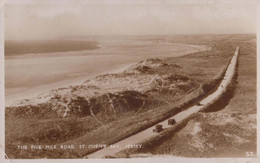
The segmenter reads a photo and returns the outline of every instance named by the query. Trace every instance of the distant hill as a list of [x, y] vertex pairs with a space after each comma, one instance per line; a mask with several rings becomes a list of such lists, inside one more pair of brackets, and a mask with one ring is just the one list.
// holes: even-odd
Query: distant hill
[[19, 41], [13, 40], [6, 40], [5, 43], [5, 55], [8, 56], [24, 54], [33, 53], [39, 53], [58, 52], [74, 51], [85, 50], [93, 50], [99, 48], [98, 43], [93, 41], [88, 41], [68, 40], [43, 40], [45, 41], [33, 40]]

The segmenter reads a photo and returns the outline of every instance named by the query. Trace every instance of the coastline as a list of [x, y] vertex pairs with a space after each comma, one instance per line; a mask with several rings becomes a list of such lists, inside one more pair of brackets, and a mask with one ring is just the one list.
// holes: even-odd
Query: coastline
[[[134, 64], [137, 63], [136, 61], [129, 61], [131, 62], [118, 64], [120, 65], [113, 68], [108, 70], [108, 69], [98, 72], [90, 74], [72, 74], [71, 77], [57, 82], [47, 83], [42, 84], [36, 87], [30, 88], [31, 89], [23, 88], [15, 88], [21, 90], [17, 93], [12, 93], [11, 89], [8, 90], [6, 87], [5, 91], [5, 107], [12, 106], [12, 104], [16, 102], [24, 99], [28, 99], [36, 96], [42, 93], [47, 92], [51, 90], [63, 87], [67, 87], [73, 85], [79, 85], [83, 83], [85, 81], [92, 78], [97, 76], [100, 75], [112, 73], [118, 73], [123, 71]], [[191, 45], [185, 44], [187, 45], [184, 45], [188, 47], [185, 51], [181, 51], [176, 52], [176, 54], [169, 56], [170, 55], [163, 56], [165, 55], [160, 55], [157, 57], [161, 58], [164, 58], [179, 57], [197, 52], [200, 52], [205, 51], [209, 48], [204, 45], [198, 46], [200, 45]], [[148, 56], [138, 59], [138, 63], [140, 60], [145, 59], [156, 57], [152, 55], [153, 56]], [[176, 46], [180, 45], [178, 44], [172, 44]], [[14, 88], [14, 92], [17, 91]], [[184, 46], [182, 43], [181, 46]]]
[[[64, 80], [57, 82], [56, 82], [49, 84], [44, 84], [40, 86], [28, 90], [22, 91], [24, 92], [14, 93], [15, 94], [10, 93], [9, 95], [5, 95], [5, 107], [12, 106], [13, 103], [20, 100], [31, 98], [45, 92], [52, 91], [50, 90], [55, 89], [63, 87], [73, 86], [82, 84], [84, 81], [92, 78], [99, 75], [113, 73], [118, 73], [123, 71], [127, 68], [131, 66], [136, 63], [128, 63], [130, 64], [126, 64], [115, 69], [108, 70], [101, 73], [98, 73], [86, 76], [74, 77], [73, 79], [73, 77], [69, 80]], [[23, 89], [21, 88], [20, 88], [21, 90]]]

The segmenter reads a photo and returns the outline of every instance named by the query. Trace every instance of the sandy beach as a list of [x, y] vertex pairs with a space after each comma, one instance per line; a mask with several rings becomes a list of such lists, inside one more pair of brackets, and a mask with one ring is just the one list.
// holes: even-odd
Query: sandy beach
[[5, 105], [9, 106], [16, 101], [32, 97], [55, 88], [79, 84], [90, 78], [94, 77], [100, 74], [113, 73], [119, 72], [135, 63], [148, 58], [157, 57], [161, 58], [170, 57], [176, 57], [200, 51], [204, 51], [208, 48], [204, 46], [187, 45], [183, 44], [177, 44], [165, 42], [159, 44], [152, 41], [121, 41], [108, 41], [100, 42], [101, 47], [100, 49], [70, 52], [45, 53], [39, 54], [30, 54], [8, 57], [5, 58]]

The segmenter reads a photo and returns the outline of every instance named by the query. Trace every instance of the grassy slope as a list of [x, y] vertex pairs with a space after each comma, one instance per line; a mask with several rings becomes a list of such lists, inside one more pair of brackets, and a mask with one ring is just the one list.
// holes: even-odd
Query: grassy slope
[[[31, 120], [17, 119], [10, 117], [7, 118], [6, 123], [6, 136], [7, 152], [10, 157], [23, 158], [35, 158], [35, 154], [39, 157], [80, 157], [94, 149], [86, 149], [82, 150], [76, 149], [72, 151], [65, 150], [65, 151], [56, 150], [48, 151], [43, 150], [35, 151], [25, 150], [17, 151], [16, 146], [18, 144], [60, 144], [98, 144], [106, 143], [109, 144], [119, 140], [147, 127], [166, 117], [184, 109], [183, 104], [203, 94], [201, 87], [199, 87], [189, 94], [182, 94], [179, 100], [174, 101], [172, 104], [159, 107], [153, 107], [136, 115], [131, 114], [127, 114], [114, 117], [111, 117], [111, 122], [106, 121], [101, 125], [94, 122], [95, 121], [92, 117], [84, 118], [70, 118], [45, 121], [44, 120], [38, 121], [33, 119]], [[208, 83], [219, 76], [227, 64], [229, 59], [232, 55], [234, 51], [225, 51], [225, 46], [222, 46], [222, 50], [216, 49], [212, 49], [212, 51], [193, 54], [177, 58], [169, 58], [166, 63], [181, 65], [180, 71], [176, 72], [168, 72], [171, 73], [178, 73], [187, 76], [193, 80], [195, 80], [202, 84]], [[193, 38], [195, 43], [201, 41], [202, 44], [207, 42], [207, 38], [205, 39]], [[40, 138], [46, 138], [39, 141], [38, 139]]]
[[240, 46], [240, 52], [237, 76], [237, 78], [230, 90], [229, 94], [222, 100], [220, 100], [215, 104], [203, 112], [197, 113], [191, 118], [187, 119], [180, 124], [169, 131], [163, 132], [164, 138], [158, 139], [161, 142], [157, 144], [155, 140], [151, 141], [155, 144], [148, 144], [146, 149], [138, 151], [128, 151], [122, 154], [121, 157], [129, 156], [131, 153], [166, 154], [188, 157], [246, 157], [246, 152], [252, 152], [256, 155], [256, 49], [255, 36], [248, 37], [246, 36], [238, 36], [236, 39], [230, 40], [227, 45]]

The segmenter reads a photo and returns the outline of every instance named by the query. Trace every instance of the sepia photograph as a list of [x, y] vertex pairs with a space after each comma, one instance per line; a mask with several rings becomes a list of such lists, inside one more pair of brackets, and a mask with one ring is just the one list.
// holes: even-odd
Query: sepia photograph
[[3, 46], [3, 72], [1, 82], [3, 98], [1, 112], [3, 112], [1, 147], [5, 160], [44, 159], [110, 159], [115, 160], [119, 159], [188, 158], [257, 158], [257, 18], [258, 1], [228, 0], [183, 0], [87, 0], [83, 1], [57, 0], [49, 1], [12, 0], [3, 2], [2, 10]]

